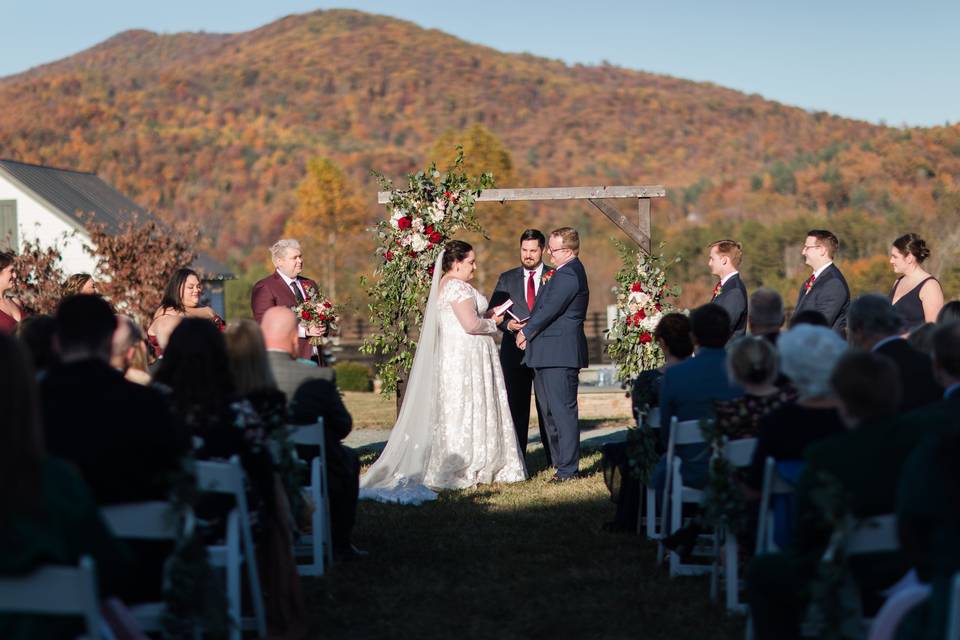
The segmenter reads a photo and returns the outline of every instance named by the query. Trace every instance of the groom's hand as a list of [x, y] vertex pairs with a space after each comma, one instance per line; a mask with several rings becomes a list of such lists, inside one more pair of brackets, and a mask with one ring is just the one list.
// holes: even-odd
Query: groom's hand
[[526, 344], [526, 338], [521, 330], [516, 333], [516, 346], [522, 350], [525, 350]]
[[515, 320], [510, 320], [507, 325], [508, 330], [515, 332], [520, 331], [524, 327], [526, 323]]

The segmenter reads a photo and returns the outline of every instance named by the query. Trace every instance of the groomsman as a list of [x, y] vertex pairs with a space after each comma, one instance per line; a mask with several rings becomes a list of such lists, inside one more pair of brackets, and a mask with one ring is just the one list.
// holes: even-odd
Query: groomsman
[[[302, 248], [296, 239], [280, 239], [270, 249], [273, 263], [276, 268], [275, 272], [255, 283], [251, 296], [251, 309], [256, 322], [260, 323], [266, 311], [275, 306], [292, 308], [317, 295], [318, 289], [316, 282], [300, 275], [303, 267]], [[298, 326], [298, 358], [319, 362], [318, 350], [310, 344], [308, 337], [321, 335], [320, 330]]]
[[729, 314], [731, 321], [731, 340], [745, 335], [747, 324], [748, 294], [745, 286], [740, 278], [738, 270], [742, 257], [742, 247], [740, 243], [733, 240], [726, 239], [714, 242], [709, 247], [709, 255], [708, 266], [712, 274], [719, 278], [719, 282], [715, 285], [710, 302], [723, 307]]
[[[540, 290], [544, 272], [550, 270], [543, 263], [542, 258], [546, 241], [544, 234], [538, 229], [527, 229], [520, 236], [520, 266], [501, 273], [491, 297], [490, 307], [496, 306], [509, 299], [514, 302], [510, 310], [521, 319], [527, 318], [531, 313]], [[508, 312], [499, 328], [504, 332], [500, 348], [500, 360], [505, 380], [509, 406], [521, 451], [526, 452], [529, 424], [531, 390], [533, 386], [534, 370], [522, 363], [524, 352], [516, 346], [515, 334], [526, 324], [513, 319]], [[548, 466], [552, 466], [550, 447], [540, 401], [535, 396], [540, 435]]]
[[827, 230], [814, 229], [808, 232], [802, 251], [806, 264], [812, 268], [812, 275], [801, 285], [794, 314], [810, 309], [818, 311], [826, 318], [828, 325], [845, 338], [847, 312], [850, 302], [850, 293], [846, 280], [838, 268], [832, 263], [839, 246], [839, 240], [833, 233]]

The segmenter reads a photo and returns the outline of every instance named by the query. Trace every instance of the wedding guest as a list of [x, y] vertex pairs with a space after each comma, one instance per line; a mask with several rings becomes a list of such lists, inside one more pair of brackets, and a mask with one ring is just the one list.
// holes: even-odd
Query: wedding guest
[[822, 313], [813, 309], [805, 309], [805, 310], [792, 314], [789, 323], [789, 330], [801, 325], [809, 325], [814, 326], [831, 327], [828, 322], [826, 316]]
[[716, 276], [719, 280], [714, 288], [711, 302], [722, 306], [731, 317], [731, 338], [737, 338], [742, 336], [746, 333], [747, 320], [748, 298], [747, 290], [739, 275], [738, 269], [742, 259], [742, 247], [740, 243], [733, 240], [726, 239], [717, 241], [709, 245], [709, 255], [708, 266], [712, 275]]
[[792, 387], [782, 388], [775, 385], [779, 372], [777, 350], [764, 338], [751, 336], [734, 341], [729, 349], [727, 357], [727, 374], [729, 379], [744, 390], [744, 395], [732, 399], [715, 401], [716, 427], [730, 439], [757, 437], [760, 421], [767, 415], [796, 399], [796, 392]]
[[88, 295], [96, 295], [98, 292], [95, 281], [91, 275], [87, 273], [78, 273], [70, 276], [63, 282], [61, 297], [64, 298], [73, 295], [83, 294]]
[[165, 499], [169, 490], [169, 474], [180, 469], [180, 460], [188, 445], [185, 434], [177, 430], [163, 399], [157, 391], [125, 381], [121, 373], [110, 366], [112, 340], [117, 324], [115, 316], [107, 303], [101, 297], [81, 295], [63, 299], [58, 308], [56, 318], [61, 364], [51, 369], [40, 385], [47, 444], [52, 453], [75, 463], [101, 504], [107, 504], [154, 499]]
[[11, 335], [16, 331], [18, 324], [24, 319], [24, 311], [18, 302], [12, 297], [12, 293], [16, 286], [17, 274], [15, 268], [15, 255], [8, 252], [0, 252], [0, 333]]
[[760, 420], [757, 438], [758, 442], [750, 466], [746, 470], [745, 479], [748, 486], [758, 491], [761, 487], [765, 460], [769, 455], [778, 461], [801, 459], [804, 449], [813, 442], [842, 431], [843, 427], [829, 388], [830, 373], [848, 346], [834, 331], [824, 327], [800, 325], [781, 335], [778, 344], [781, 370], [791, 381], [797, 392], [797, 401], [784, 405], [768, 414]]
[[956, 321], [960, 321], [960, 300], [954, 300], [945, 304], [937, 316], [936, 323], [941, 325]]
[[783, 299], [777, 291], [766, 287], [761, 287], [754, 291], [750, 298], [748, 309], [748, 326], [750, 334], [763, 337], [770, 342], [775, 345], [785, 320]]
[[[714, 401], [734, 398], [742, 394], [742, 390], [729, 380], [727, 375], [725, 346], [730, 336], [730, 316], [722, 306], [709, 303], [693, 310], [690, 315], [691, 330], [696, 348], [695, 356], [666, 370], [661, 383], [660, 398], [661, 441], [666, 445], [669, 437], [671, 419], [675, 416], [679, 422], [714, 417]], [[676, 455], [684, 461], [681, 470], [685, 487], [702, 488], [706, 481], [709, 452], [704, 444], [676, 446]], [[662, 457], [654, 472], [654, 486], [658, 496], [662, 496], [665, 480], [666, 460]]]
[[[670, 313], [663, 316], [654, 331], [654, 338], [664, 354], [665, 363], [662, 367], [642, 372], [634, 382], [631, 394], [634, 415], [639, 427], [641, 417], [659, 405], [659, 387], [664, 371], [692, 356], [694, 348], [691, 337], [690, 322], [688, 316], [678, 313]], [[628, 442], [605, 443], [602, 450], [601, 466], [606, 484], [611, 493], [611, 501], [617, 505], [614, 521], [603, 524], [603, 529], [607, 531], [636, 531], [641, 487], [639, 481], [631, 476], [628, 457]]]
[[848, 315], [848, 342], [853, 347], [871, 351], [889, 357], [896, 365], [899, 375], [901, 404], [898, 410], [906, 411], [935, 402], [942, 397], [943, 389], [934, 381], [931, 361], [929, 357], [913, 348], [908, 341], [901, 336], [903, 329], [903, 317], [886, 298], [877, 294], [868, 294], [855, 299], [850, 307]]
[[241, 320], [229, 324], [225, 333], [229, 367], [236, 386], [236, 394], [249, 401], [269, 431], [287, 426], [288, 421], [286, 396], [283, 391], [279, 390], [269, 364], [263, 336], [258, 325], [253, 320]]
[[[45, 450], [35, 374], [26, 350], [13, 338], [0, 333], [0, 387], [5, 391], [0, 396], [0, 412], [3, 416], [3, 427], [0, 431], [0, 576], [21, 576], [44, 564], [76, 566], [81, 556], [88, 555], [95, 560], [99, 594], [103, 597], [124, 594], [134, 568], [127, 547], [114, 538], [100, 516], [97, 504], [77, 470], [64, 461], [48, 454]], [[83, 625], [79, 617], [0, 614], [0, 637], [9, 640], [32, 640], [38, 638], [72, 638], [82, 633]]]
[[[520, 235], [520, 266], [501, 273], [490, 299], [489, 307], [496, 307], [511, 299], [513, 303], [509, 310], [515, 317], [507, 313], [499, 328], [503, 333], [499, 354], [512, 419], [521, 451], [526, 453], [534, 374], [534, 370], [522, 363], [524, 352], [516, 346], [515, 333], [525, 325], [516, 318], [522, 319], [529, 317], [540, 289], [544, 273], [551, 271], [542, 260], [546, 239], [539, 229], [527, 229]], [[534, 392], [534, 401], [537, 411], [540, 435], [547, 466], [552, 466], [545, 421], [539, 400]]]
[[351, 542], [359, 490], [359, 460], [357, 454], [340, 442], [352, 431], [352, 418], [344, 405], [333, 380], [332, 370], [313, 366], [297, 359], [297, 320], [290, 308], [274, 307], [264, 313], [261, 326], [271, 368], [278, 385], [287, 395], [293, 422], [300, 424], [311, 424], [323, 418], [328, 471], [331, 529], [336, 556], [341, 560], [364, 556], [368, 553], [357, 548]]
[[142, 331], [137, 323], [127, 315], [117, 315], [117, 326], [112, 339], [110, 364], [117, 370], [123, 373], [126, 380], [142, 385], [148, 385], [151, 380], [146, 365], [146, 347]]
[[[126, 381], [121, 373], [110, 366], [111, 344], [117, 324], [115, 316], [108, 303], [98, 296], [78, 295], [62, 300], [56, 312], [57, 336], [62, 363], [49, 370], [40, 385], [46, 441], [50, 453], [74, 463], [100, 505], [168, 499], [174, 476], [181, 470], [181, 458], [189, 449], [189, 440], [171, 416], [164, 400], [156, 390]], [[136, 581], [126, 595], [130, 602], [155, 600], [161, 597], [163, 562], [170, 550], [167, 542], [137, 541], [129, 544], [137, 560]]]
[[[251, 304], [254, 320], [259, 323], [268, 309], [278, 306], [292, 308], [320, 294], [316, 282], [301, 275], [303, 267], [303, 257], [301, 247], [296, 239], [280, 239], [270, 249], [273, 263], [276, 268], [274, 273], [255, 283], [251, 295]], [[322, 336], [322, 329], [297, 325], [298, 341], [297, 357], [319, 362], [319, 351], [309, 343], [309, 337]]]
[[36, 315], [25, 318], [19, 326], [17, 334], [28, 350], [31, 356], [34, 369], [36, 372], [38, 381], [43, 378], [48, 370], [59, 364], [60, 357], [55, 345], [56, 321], [51, 315]]
[[167, 284], [159, 307], [154, 314], [152, 323], [147, 329], [148, 342], [157, 349], [155, 356], [162, 355], [163, 348], [160, 344], [159, 335], [166, 330], [172, 333], [175, 322], [171, 318], [199, 318], [211, 321], [222, 332], [225, 327], [225, 322], [210, 306], [200, 306], [202, 287], [200, 279], [196, 272], [188, 268], [180, 268], [174, 272]]
[[794, 313], [797, 314], [808, 309], [813, 309], [823, 314], [827, 321], [827, 325], [842, 336], [846, 327], [846, 314], [850, 299], [849, 288], [845, 279], [833, 261], [839, 248], [839, 240], [833, 233], [827, 230], [815, 229], [808, 232], [802, 251], [806, 264], [812, 269], [812, 275], [801, 285]]
[[900, 276], [895, 282], [889, 296], [889, 300], [893, 305], [903, 322], [904, 331], [908, 332], [926, 322], [934, 322], [944, 304], [943, 290], [937, 279], [922, 268], [922, 264], [931, 254], [924, 240], [914, 233], [909, 233], [894, 240], [890, 252], [890, 262], [895, 273]]
[[[860, 518], [894, 512], [897, 479], [909, 453], [924, 436], [932, 431], [932, 427], [907, 428], [896, 420], [900, 385], [899, 375], [892, 361], [881, 355], [853, 349], [840, 358], [830, 377], [830, 386], [845, 428], [836, 434], [813, 443], [805, 450], [805, 464], [797, 486], [796, 499], [798, 516], [792, 543], [781, 553], [759, 556], [750, 565], [747, 576], [749, 598], [757, 638], [798, 638], [800, 622], [811, 590], [805, 586], [813, 580], [817, 565], [833, 534], [833, 523], [823, 516], [815, 495], [824, 489], [824, 476], [838, 484], [854, 517]], [[889, 586], [906, 572], [904, 557], [898, 552], [856, 557], [849, 560], [851, 574], [860, 590], [866, 615], [874, 613], [880, 604], [879, 591]]]

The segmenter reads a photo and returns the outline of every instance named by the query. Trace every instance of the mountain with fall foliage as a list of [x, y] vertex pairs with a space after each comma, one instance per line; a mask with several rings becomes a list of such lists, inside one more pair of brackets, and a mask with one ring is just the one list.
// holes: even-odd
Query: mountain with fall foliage
[[[893, 278], [882, 256], [898, 233], [915, 230], [927, 235], [934, 247], [933, 268], [957, 296], [960, 284], [960, 125], [920, 129], [892, 128], [796, 108], [713, 85], [610, 66], [571, 65], [526, 54], [504, 53], [396, 19], [342, 9], [289, 16], [252, 31], [234, 34], [125, 32], [72, 57], [0, 79], [0, 157], [95, 172], [134, 200], [170, 220], [189, 218], [200, 223], [206, 248], [240, 268], [263, 269], [266, 247], [278, 237], [297, 205], [297, 189], [312, 158], [328, 158], [342, 168], [372, 221], [385, 214], [377, 205], [371, 169], [395, 179], [430, 162], [438, 138], [479, 126], [509, 153], [509, 184], [499, 179], [497, 187], [664, 184], [669, 197], [654, 203], [655, 239], [667, 240], [666, 251], [687, 257], [676, 272], [691, 302], [704, 297], [709, 289], [702, 246], [719, 236], [734, 235], [747, 244], [743, 271], [748, 282], [793, 291], [801, 264], [797, 251], [808, 225], [828, 226], [839, 233], [855, 290], [889, 285]], [[594, 304], [606, 304], [617, 260], [608, 239], [620, 232], [582, 205], [523, 209], [526, 220], [513, 220], [517, 233], [528, 223], [549, 227], [572, 222], [603, 241], [591, 244]], [[338, 281], [348, 291], [360, 270], [370, 270], [370, 252], [353, 252], [339, 266]], [[367, 242], [359, 232], [354, 244]]]

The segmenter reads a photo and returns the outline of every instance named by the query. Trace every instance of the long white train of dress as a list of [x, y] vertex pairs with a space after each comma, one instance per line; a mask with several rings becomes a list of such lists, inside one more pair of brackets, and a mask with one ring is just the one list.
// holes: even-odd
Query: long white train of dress
[[434, 489], [461, 489], [484, 483], [516, 482], [525, 480], [527, 475], [510, 414], [497, 348], [492, 336], [497, 330], [493, 320], [481, 319], [487, 308], [487, 300], [466, 282], [450, 278], [441, 289], [435, 276], [404, 404], [386, 447], [380, 457], [361, 479], [360, 498], [414, 505], [437, 497]]

